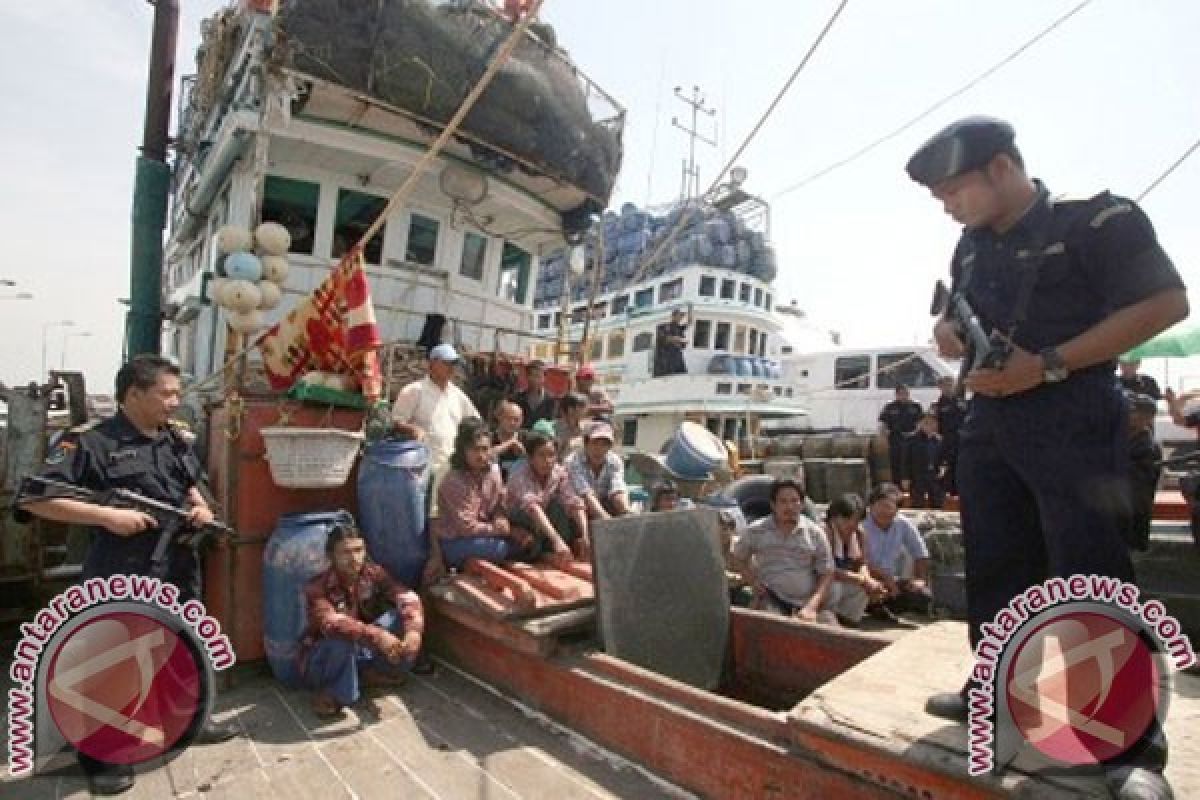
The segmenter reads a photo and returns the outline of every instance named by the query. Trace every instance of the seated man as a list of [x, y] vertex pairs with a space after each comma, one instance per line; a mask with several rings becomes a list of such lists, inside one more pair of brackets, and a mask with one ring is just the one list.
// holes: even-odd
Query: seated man
[[624, 477], [624, 465], [620, 456], [612, 452], [613, 442], [613, 430], [609, 424], [597, 422], [585, 431], [583, 437], [584, 447], [568, 456], [565, 465], [576, 493], [584, 502], [590, 519], [604, 519], [629, 513], [629, 499]]
[[738, 538], [733, 548], [733, 555], [746, 584], [753, 587], [756, 605], [806, 621], [837, 625], [836, 616], [823, 608], [828, 601], [835, 568], [829, 542], [820, 527], [802, 514], [804, 491], [795, 480], [775, 480], [770, 487], [771, 514], [750, 525]]
[[[868, 512], [862, 526], [866, 534], [866, 559], [870, 575], [885, 586], [886, 594], [881, 603], [873, 604], [871, 611], [877, 617], [894, 621], [896, 612], [913, 611], [932, 614], [933, 598], [927, 582], [930, 562], [929, 552], [921, 535], [913, 523], [898, 514], [900, 495], [900, 489], [892, 483], [882, 483], [873, 489], [868, 499]], [[912, 578], [899, 577], [898, 565], [903, 553], [912, 561]]]
[[560, 463], [564, 463], [569, 455], [583, 447], [583, 432], [588, 405], [586, 397], [576, 393], [567, 393], [559, 403], [559, 417], [555, 422], [556, 453]]
[[506, 487], [506, 506], [514, 537], [532, 536], [533, 541], [526, 555], [533, 561], [544, 553], [557, 566], [572, 561], [572, 550], [578, 559], [587, 559], [590, 555], [588, 519], [584, 504], [573, 489], [565, 468], [557, 462], [555, 439], [535, 430], [526, 439], [527, 459], [515, 467]]
[[677, 510], [680, 498], [675, 484], [670, 479], [663, 479], [654, 486], [651, 496], [651, 504], [650, 511], [655, 512]]
[[325, 544], [332, 566], [311, 580], [305, 588], [309, 627], [304, 641], [303, 672], [305, 683], [316, 692], [312, 702], [314, 712], [321, 716], [331, 716], [360, 699], [360, 684], [369, 687], [399, 685], [413, 664], [421, 647], [424, 623], [422, 604], [417, 594], [392, 579], [382, 567], [368, 561], [362, 533], [351, 525], [338, 525], [331, 532]]
[[506, 399], [498, 405], [494, 414], [496, 422], [496, 430], [492, 438], [491, 459], [499, 466], [502, 476], [506, 481], [514, 465], [526, 456], [521, 436], [523, 413], [519, 403]]

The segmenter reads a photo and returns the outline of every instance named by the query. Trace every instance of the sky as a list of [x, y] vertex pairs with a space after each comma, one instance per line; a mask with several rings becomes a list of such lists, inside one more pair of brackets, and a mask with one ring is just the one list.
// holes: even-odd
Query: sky
[[[750, 171], [746, 187], [772, 203], [772, 236], [780, 261], [777, 298], [795, 299], [817, 324], [840, 332], [845, 345], [919, 343], [929, 340], [928, 302], [933, 281], [945, 275], [958, 228], [902, 170], [908, 155], [936, 130], [960, 116], [982, 112], [1011, 120], [1030, 171], [1057, 193], [1084, 196], [1106, 189], [1135, 198], [1200, 136], [1199, 67], [1200, 4], [1189, 0], [1095, 0], [1010, 63], [920, 122], [852, 163], [798, 189], [789, 188], [898, 127], [992, 66], [1074, 7], [1080, 0], [852, 0], [739, 163]], [[91, 391], [106, 391], [119, 360], [128, 285], [131, 183], [141, 132], [153, 7], [142, 0], [44, 0], [0, 3], [0, 105], [8, 110], [1, 131], [0, 229], [8, 231], [0, 278], [18, 283], [0, 291], [0, 381], [23, 384], [40, 374], [43, 357], [51, 369], [62, 364], [85, 371]], [[690, 120], [689, 108], [674, 98], [673, 88], [699, 86], [713, 109], [717, 147], [698, 147], [702, 185], [707, 186], [764, 111], [838, 5], [837, 0], [607, 0], [547, 0], [542, 14], [581, 69], [627, 109], [624, 165], [611, 207], [676, 199], [688, 140], [670, 119]], [[1200, 286], [1200, 228], [1194, 220], [1200, 165], [1197, 153], [1147, 196], [1143, 204], [1187, 284]], [[226, 4], [221, 0], [183, 0], [176, 75], [192, 73], [200, 20]], [[1200, 361], [1170, 364], [1171, 385], [1200, 386]], [[1145, 365], [1162, 379], [1164, 361]], [[34, 294], [34, 300], [10, 299], [19, 290]]]

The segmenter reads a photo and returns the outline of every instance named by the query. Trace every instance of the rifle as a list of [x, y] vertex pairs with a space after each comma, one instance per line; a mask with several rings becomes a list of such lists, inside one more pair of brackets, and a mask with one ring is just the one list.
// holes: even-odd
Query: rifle
[[964, 295], [960, 292], [951, 292], [942, 281], [938, 280], [935, 285], [930, 314], [937, 316], [945, 315], [954, 324], [967, 346], [968, 356], [963, 362], [961, 378], [973, 369], [984, 368], [1000, 369], [1012, 353], [1012, 344], [997, 332], [987, 333]]
[[[173, 540], [190, 548], [198, 548], [212, 535], [234, 536], [233, 529], [215, 520], [199, 528], [188, 528], [189, 511], [145, 496], [127, 489], [115, 488], [98, 491], [91, 490], [71, 484], [37, 476], [27, 476], [22, 480], [14, 505], [19, 507], [23, 503], [62, 498], [74, 499], [100, 506], [136, 510], [152, 516], [157, 521], [159, 536], [151, 556], [150, 576], [166, 580], [168, 569], [168, 549]], [[31, 493], [33, 487], [55, 490], [52, 496]]]

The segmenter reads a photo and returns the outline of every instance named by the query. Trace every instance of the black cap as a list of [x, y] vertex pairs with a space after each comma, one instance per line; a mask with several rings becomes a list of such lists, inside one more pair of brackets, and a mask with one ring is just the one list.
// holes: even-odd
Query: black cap
[[936, 134], [918, 149], [907, 163], [906, 170], [911, 179], [920, 184], [931, 187], [945, 180], [984, 166], [997, 154], [1012, 146], [1016, 133], [1009, 123], [996, 118], [985, 116], [972, 116], [954, 122]]

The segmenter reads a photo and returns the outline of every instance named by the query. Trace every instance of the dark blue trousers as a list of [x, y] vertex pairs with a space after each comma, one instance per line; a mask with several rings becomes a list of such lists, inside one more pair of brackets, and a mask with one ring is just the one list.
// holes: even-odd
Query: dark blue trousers
[[1096, 573], [1132, 582], [1135, 574], [1121, 531], [1129, 510], [1125, 400], [1110, 375], [1081, 373], [1060, 384], [1042, 386], [1008, 398], [973, 397], [960, 437], [957, 482], [960, 493], [966, 562], [967, 607], [972, 648], [979, 641], [979, 625], [990, 620], [1018, 593], [1051, 577]]

